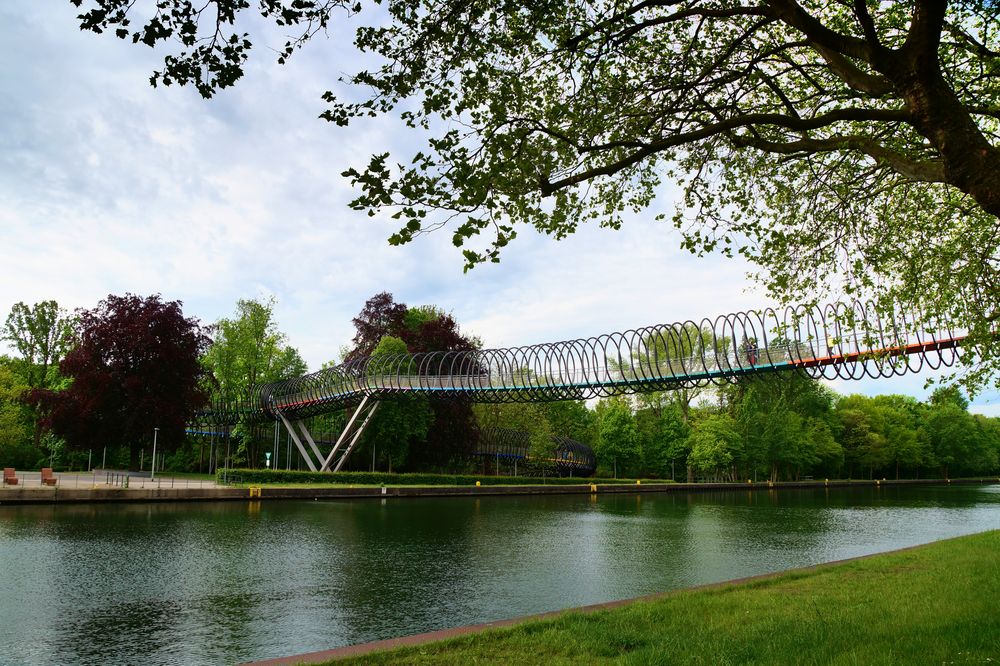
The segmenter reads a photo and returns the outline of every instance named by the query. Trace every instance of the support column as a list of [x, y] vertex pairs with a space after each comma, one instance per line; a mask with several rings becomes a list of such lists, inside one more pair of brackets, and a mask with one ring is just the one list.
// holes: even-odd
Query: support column
[[[357, 444], [378, 407], [379, 402], [365, 396], [355, 410], [328, 456], [324, 459], [315, 441], [303, 420], [290, 421], [281, 411], [275, 411], [302, 457], [311, 471], [329, 471], [338, 452], [342, 451], [332, 471], [339, 471]], [[300, 437], [300, 434], [308, 446], [308, 450]]]
[[374, 400], [370, 400], [369, 396], [365, 396], [352, 415], [332, 450], [323, 463], [322, 470], [327, 471], [332, 463], [337, 452], [346, 444], [343, 452], [332, 471], [339, 471], [356, 445], [378, 407], [379, 403]]
[[[312, 457], [303, 445], [293, 425], [285, 416], [281, 411], [275, 411], [278, 415], [306, 463], [310, 470], [314, 472], [317, 471], [317, 467]], [[317, 458], [322, 459], [317, 449]], [[315, 444], [311, 442], [314, 449], [315, 449]]]

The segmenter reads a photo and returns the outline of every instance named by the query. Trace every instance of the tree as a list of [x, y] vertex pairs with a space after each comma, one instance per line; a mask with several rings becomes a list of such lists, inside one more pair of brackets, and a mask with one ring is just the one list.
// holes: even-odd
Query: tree
[[962, 466], [964, 462], [970, 459], [979, 434], [975, 422], [969, 414], [954, 404], [943, 403], [930, 406], [928, 411], [925, 428], [937, 462], [940, 464], [943, 475], [948, 479], [951, 469]]
[[[436, 351], [472, 351], [480, 345], [477, 338], [463, 335], [452, 316], [433, 306], [408, 307], [404, 304], [396, 302], [391, 294], [383, 292], [368, 299], [358, 316], [353, 319], [356, 331], [352, 346], [345, 350], [344, 357], [346, 361], [357, 360], [371, 355], [385, 335], [404, 341], [408, 353]], [[456, 401], [439, 401], [432, 403], [433, 420], [425, 439], [412, 440], [409, 458], [410, 464], [425, 469], [442, 469], [468, 460], [478, 440], [478, 427], [470, 405]], [[431, 366], [427, 371], [436, 372], [438, 368]]]
[[77, 343], [60, 363], [59, 370], [73, 382], [64, 390], [37, 389], [32, 398], [46, 407], [46, 423], [72, 447], [80, 450], [107, 446], [120, 446], [129, 450], [133, 468], [139, 464], [139, 451], [152, 443], [154, 426], [159, 428], [158, 444], [166, 451], [183, 442], [186, 422], [194, 410], [204, 404], [206, 396], [201, 384], [203, 369], [198, 359], [210, 342], [197, 319], [184, 317], [180, 301], [164, 302], [159, 295], [144, 297], [127, 294], [123, 296], [110, 295], [94, 309], [78, 312]]
[[[381, 57], [384, 64], [343, 78], [371, 93], [357, 101], [342, 102], [330, 91], [325, 119], [338, 124], [398, 110], [405, 124], [430, 132], [428, 147], [407, 160], [376, 154], [364, 168], [344, 172], [361, 191], [352, 207], [374, 214], [388, 208], [402, 225], [389, 241], [398, 244], [458, 219], [452, 238], [470, 264], [498, 258], [523, 225], [562, 238], [586, 220], [617, 228], [627, 212], [648, 208], [665, 180], [680, 183], [685, 194], [674, 217], [689, 250], [741, 252], [761, 267], [760, 279], [782, 300], [813, 299], [829, 292], [874, 297], [885, 314], [900, 302], [930, 323], [942, 318], [970, 330], [982, 363], [964, 381], [978, 387], [1000, 362], [991, 324], [1000, 317], [1000, 262], [996, 229], [1000, 206], [999, 94], [995, 82], [1000, 61], [999, 4], [980, 0], [915, 0], [909, 3], [827, 2], [820, 0], [705, 0], [500, 3], [488, 0], [390, 0], [377, 25], [358, 28], [355, 44]], [[180, 46], [152, 78], [153, 84], [194, 84], [205, 97], [238, 81], [252, 45], [251, 35], [234, 33], [239, 14], [250, 6], [241, 0], [213, 0], [214, 22], [202, 6], [182, 0], [140, 3], [129, 0], [87, 0], [80, 27], [150, 45], [174, 39]], [[327, 25], [336, 10], [361, 11], [363, 3], [344, 0], [297, 3], [269, 0], [260, 4], [262, 16], [295, 33], [278, 52], [280, 63]], [[469, 242], [484, 232], [494, 237], [483, 248]]]
[[931, 394], [929, 401], [931, 405], [938, 406], [949, 404], [956, 406], [963, 411], [967, 411], [970, 403], [957, 386], [951, 385], [938, 387]]
[[831, 408], [832, 393], [817, 381], [797, 372], [783, 372], [749, 377], [722, 391], [728, 395], [729, 410], [742, 440], [742, 456], [736, 461], [751, 475], [756, 476], [757, 472], [766, 470], [772, 480], [777, 480], [782, 474], [794, 479], [804, 470], [808, 470], [821, 461], [816, 445], [827, 445], [822, 433], [816, 431], [815, 421], [824, 419]]
[[688, 461], [694, 470], [717, 477], [721, 476], [733, 480], [732, 464], [740, 455], [740, 439], [735, 423], [731, 417], [725, 414], [718, 414], [707, 417], [694, 425], [690, 438], [691, 450]]
[[356, 332], [353, 341], [354, 346], [344, 356], [345, 362], [370, 355], [383, 337], [387, 335], [399, 336], [407, 328], [406, 323], [407, 308], [405, 304], [396, 303], [390, 293], [382, 292], [367, 300], [358, 316], [352, 319]]
[[[390, 471], [394, 464], [397, 469], [405, 468], [412, 442], [426, 439], [433, 415], [426, 398], [422, 396], [404, 396], [381, 405], [365, 435], [366, 449], [375, 449], [379, 460], [385, 460]], [[370, 355], [374, 359], [398, 356], [408, 354], [406, 345], [401, 339], [390, 336], [383, 336]]]
[[652, 476], [675, 479], [677, 464], [683, 470], [685, 466], [685, 460], [689, 451], [687, 440], [690, 428], [684, 420], [680, 407], [676, 404], [670, 404], [662, 409], [641, 409], [635, 414], [636, 423], [639, 434], [644, 470]]
[[979, 474], [991, 474], [1000, 471], [1000, 419], [987, 417], [977, 414], [973, 416], [980, 432], [978, 454], [975, 460], [970, 461], [970, 471]]
[[[72, 342], [72, 321], [53, 299], [28, 306], [21, 301], [13, 305], [0, 335], [2, 339], [12, 342], [20, 357], [20, 369], [29, 391], [50, 388], [54, 380], [53, 373]], [[39, 426], [40, 416], [36, 411], [32, 416], [32, 434], [34, 446], [38, 448], [42, 433]]]
[[[271, 297], [266, 299], [241, 299], [237, 301], [235, 316], [231, 318], [221, 318], [211, 327], [213, 340], [201, 360], [207, 371], [206, 383], [213, 403], [230, 404], [253, 404], [255, 387], [303, 375], [308, 369], [297, 349], [288, 345], [286, 335], [280, 331], [274, 315], [276, 300]], [[261, 458], [257, 447], [267, 438], [262, 427], [248, 416], [243, 416], [233, 429], [238, 444], [232, 454], [236, 463], [247, 462], [255, 466]]]
[[24, 376], [29, 388], [47, 388], [50, 380], [50, 368], [57, 366], [72, 342], [72, 321], [53, 299], [37, 303], [30, 307], [21, 301], [13, 305], [2, 330], [2, 339], [12, 342], [25, 366]]
[[279, 381], [304, 374], [307, 368], [298, 351], [287, 344], [286, 336], [280, 331], [274, 316], [275, 298], [257, 300], [238, 299], [234, 318], [220, 318], [212, 328], [213, 340], [202, 360], [213, 382], [213, 400], [226, 402], [239, 400], [248, 401], [252, 398], [254, 387], [266, 383]]
[[922, 407], [915, 398], [898, 395], [874, 396], [870, 402], [879, 413], [887, 446], [895, 462], [895, 476], [900, 479], [900, 469], [916, 470], [929, 461], [931, 453], [919, 436], [919, 425], [921, 418]]
[[0, 357], [0, 462], [0, 466], [26, 467], [35, 465], [40, 456], [40, 450], [30, 445], [30, 426], [32, 421], [30, 415], [26, 413], [28, 408], [23, 399], [30, 389], [21, 375], [13, 369], [15, 364], [10, 358]]
[[606, 408], [601, 412], [599, 424], [597, 445], [595, 451], [599, 465], [605, 470], [614, 470], [615, 474], [626, 476], [637, 473], [641, 458], [639, 435], [630, 405], [626, 399], [619, 397], [606, 400]]
[[826, 472], [826, 476], [836, 476], [842, 467], [844, 460], [844, 450], [840, 443], [835, 440], [830, 427], [826, 421], [821, 419], [809, 419], [809, 435], [813, 449], [816, 455], [818, 468]]
[[594, 443], [592, 438], [594, 414], [586, 406], [585, 401], [575, 400], [565, 400], [537, 404], [544, 416], [552, 435], [567, 437], [590, 446]]

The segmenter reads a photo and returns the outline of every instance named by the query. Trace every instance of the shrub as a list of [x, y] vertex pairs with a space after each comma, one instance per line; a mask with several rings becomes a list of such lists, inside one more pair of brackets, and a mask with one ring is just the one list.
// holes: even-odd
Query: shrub
[[228, 474], [229, 481], [250, 484], [285, 483], [359, 485], [474, 485], [478, 481], [483, 485], [575, 485], [595, 483], [608, 484], [634, 484], [636, 480], [620, 479], [597, 479], [574, 477], [509, 477], [466, 474], [396, 473], [373, 472], [321, 472], [251, 469], [219, 469], [217, 473], [217, 480], [221, 483]]

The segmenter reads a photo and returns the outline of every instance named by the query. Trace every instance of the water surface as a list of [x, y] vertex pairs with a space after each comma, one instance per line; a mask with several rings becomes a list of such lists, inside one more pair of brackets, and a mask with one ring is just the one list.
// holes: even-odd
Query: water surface
[[872, 553], [1000, 527], [999, 485], [670, 494], [329, 501], [0, 507], [0, 654], [5, 664], [220, 664], [300, 653], [359, 642], [623, 598]]

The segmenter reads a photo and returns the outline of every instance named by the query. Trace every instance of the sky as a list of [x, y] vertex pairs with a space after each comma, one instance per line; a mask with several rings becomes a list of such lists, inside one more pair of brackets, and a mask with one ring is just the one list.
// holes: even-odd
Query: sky
[[[0, 317], [15, 303], [53, 299], [69, 310], [94, 307], [107, 294], [161, 294], [165, 300], [182, 300], [185, 313], [208, 323], [233, 314], [237, 299], [275, 296], [278, 325], [313, 370], [333, 359], [353, 335], [351, 320], [370, 296], [386, 290], [408, 305], [433, 304], [453, 314], [464, 332], [477, 335], [490, 347], [557, 341], [653, 324], [701, 318], [770, 304], [761, 288], [748, 279], [748, 264], [719, 256], [697, 258], [679, 249], [679, 237], [668, 222], [654, 222], [656, 212], [673, 210], [677, 191], [665, 185], [652, 209], [630, 219], [618, 232], [586, 225], [561, 242], [522, 228], [500, 262], [463, 273], [463, 259], [445, 229], [398, 248], [385, 241], [396, 228], [391, 220], [350, 210], [347, 203], [356, 195], [341, 171], [365, 164], [372, 153], [389, 151], [403, 161], [420, 148], [421, 140], [392, 116], [339, 128], [320, 119], [323, 91], [357, 95], [336, 83], [339, 74], [357, 69], [365, 60], [350, 46], [353, 24], [342, 20], [282, 66], [265, 46], [284, 42], [273, 31], [258, 41], [243, 81], [204, 101], [193, 88], [149, 86], [149, 76], [162, 62], [163, 52], [79, 30], [70, 1], [4, 0], [0, 7]], [[926, 394], [924, 374], [897, 379], [831, 384], [839, 392]], [[976, 399], [973, 410], [1000, 416], [1000, 395], [992, 391]]]

